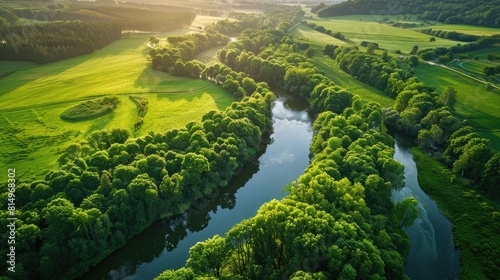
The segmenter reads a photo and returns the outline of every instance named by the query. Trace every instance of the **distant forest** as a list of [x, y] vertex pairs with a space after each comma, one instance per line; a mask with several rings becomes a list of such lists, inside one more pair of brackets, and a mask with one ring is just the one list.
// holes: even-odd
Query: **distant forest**
[[[97, 49], [101, 48], [113, 41], [120, 38], [123, 30], [165, 31], [177, 29], [190, 25], [195, 16], [193, 12], [180, 8], [170, 9], [153, 6], [148, 9], [139, 8], [139, 5], [117, 6], [75, 4], [67, 8], [56, 6], [49, 8], [31, 7], [11, 9], [0, 8], [0, 60], [13, 60], [32, 61], [38, 63], [45, 63], [90, 53]], [[17, 25], [19, 18], [42, 20], [52, 22], [30, 25]]]
[[361, 14], [374, 14], [378, 15], [397, 14], [406, 14], [419, 15], [419, 18], [425, 20], [434, 20], [445, 23], [454, 24], [465, 24], [496, 27], [500, 27], [500, 0], [475, 0], [471, 1], [449, 0], [438, 1], [428, 0], [404, 0], [396, 2], [387, 0], [349, 0], [349, 1], [329, 6], [322, 3], [312, 9], [320, 17]]

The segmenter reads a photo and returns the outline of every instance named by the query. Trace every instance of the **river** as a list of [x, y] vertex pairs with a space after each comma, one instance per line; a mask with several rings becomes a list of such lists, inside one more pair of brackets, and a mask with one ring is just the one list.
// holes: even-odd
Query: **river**
[[79, 279], [136, 279], [145, 280], [152, 279], [167, 269], [176, 269], [184, 266], [189, 256], [189, 248], [197, 243], [218, 234], [222, 236], [234, 225], [243, 220], [254, 216], [261, 205], [275, 198], [281, 200], [287, 193], [283, 188], [298, 178], [309, 164], [309, 148], [312, 137], [311, 119], [306, 110], [307, 104], [304, 100], [281, 92], [273, 105], [273, 133], [271, 137], [271, 142], [260, 156], [256, 162], [247, 164], [240, 173], [230, 182], [229, 186], [218, 191], [210, 197], [199, 201], [185, 213], [168, 219], [157, 221], [142, 233], [129, 240], [124, 247], [116, 251], [86, 273]]
[[398, 142], [395, 147], [395, 153], [394, 158], [404, 165], [405, 180], [406, 186], [398, 191], [393, 191], [392, 197], [393, 201], [400, 201], [407, 197], [412, 196], [416, 198], [418, 202], [419, 213], [418, 217], [413, 225], [405, 230], [409, 236], [411, 245], [406, 266], [406, 274], [413, 280], [432, 280], [459, 279], [460, 264], [459, 263], [459, 250], [454, 247], [453, 235], [451, 228], [451, 224], [442, 214], [439, 210], [435, 201], [430, 198], [419, 186], [417, 178], [417, 169], [411, 153], [408, 149]]

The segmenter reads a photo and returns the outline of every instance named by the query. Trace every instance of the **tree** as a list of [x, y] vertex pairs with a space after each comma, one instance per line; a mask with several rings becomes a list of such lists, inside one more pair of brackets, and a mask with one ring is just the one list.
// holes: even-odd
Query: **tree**
[[435, 37], [431, 37], [429, 40], [429, 42], [436, 42], [436, 38]]
[[378, 49], [378, 44], [376, 43], [370, 42], [369, 44], [368, 42], [367, 49], [367, 53], [370, 54], [374, 54], [374, 50], [377, 49]]
[[463, 149], [463, 152], [455, 162], [454, 161], [453, 168], [454, 172], [461, 175], [473, 180], [479, 180], [482, 172], [487, 161], [491, 158], [492, 154], [492, 150], [487, 145], [483, 143], [477, 144], [473, 142], [469, 142]]
[[308, 58], [310, 58], [314, 56], [316, 52], [313, 48], [309, 47], [310, 48], [306, 49], [305, 54]]
[[484, 73], [488, 76], [494, 76], [496, 73], [496, 67], [492, 66], [487, 66], [483, 69], [483, 73]]
[[500, 152], [497, 152], [491, 157], [485, 165], [481, 178], [481, 184], [478, 186], [487, 193], [490, 197], [496, 198], [500, 197]]
[[439, 61], [439, 62], [444, 64], [449, 62], [450, 60], [450, 58], [446, 55], [441, 55], [441, 57], [440, 55], [438, 59]]
[[415, 44], [412, 48], [412, 49], [410, 53], [410, 54], [415, 55], [416, 55], [418, 50], [418, 46], [416, 45]]
[[196, 273], [204, 273], [210, 269], [214, 272], [213, 273], [216, 278], [220, 278], [222, 275], [222, 269], [226, 266], [227, 262], [227, 257], [230, 251], [228, 245], [223, 237], [218, 236], [220, 235], [216, 235], [212, 238], [208, 239], [205, 241], [196, 243], [189, 251], [190, 256], [187, 262], [187, 266], [192, 269]]
[[418, 201], [413, 197], [409, 197], [402, 201], [395, 204], [391, 217], [392, 221], [393, 227], [397, 228], [406, 227], [410, 227], [414, 222], [418, 216]]
[[156, 36], [152, 36], [149, 38], [149, 42], [154, 45], [158, 45], [160, 42], [160, 41]]
[[451, 107], [455, 104], [456, 100], [457, 90], [456, 92], [455, 88], [449, 86], [440, 94], [439, 98], [443, 105]]

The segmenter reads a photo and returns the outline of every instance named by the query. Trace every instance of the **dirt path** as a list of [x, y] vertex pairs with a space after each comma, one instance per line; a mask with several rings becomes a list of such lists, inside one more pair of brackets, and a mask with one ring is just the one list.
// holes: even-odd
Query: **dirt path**
[[[469, 78], [484, 84], [489, 84], [488, 82], [485, 81], [472, 76], [465, 73], [456, 69], [440, 64], [434, 62], [428, 61], [425, 62], [427, 63], [434, 66], [439, 66], [449, 70], [453, 71], [462, 75]], [[490, 85], [495, 88], [500, 90], [500, 87], [496, 86], [497, 85], [490, 84]]]

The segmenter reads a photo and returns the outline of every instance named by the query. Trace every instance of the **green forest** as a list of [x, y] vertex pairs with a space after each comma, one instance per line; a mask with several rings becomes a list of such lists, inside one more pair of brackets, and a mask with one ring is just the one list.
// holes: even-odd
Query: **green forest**
[[479, 0], [463, 2], [452, 0], [436, 1], [432, 0], [402, 1], [393, 2], [386, 0], [351, 0], [329, 6], [322, 3], [312, 9], [312, 11], [317, 13], [321, 17], [326, 17], [344, 15], [373, 14], [380, 15], [398, 15], [407, 14], [414, 15], [423, 20], [433, 20], [445, 23], [456, 24], [466, 24], [496, 27], [500, 27], [500, 21], [498, 14], [500, 11], [500, 2], [497, 0], [490, 1], [486, 0]]
[[[132, 137], [142, 126], [149, 107], [149, 100], [139, 95], [128, 96], [138, 112], [132, 130], [117, 128], [93, 131], [84, 141], [65, 146], [58, 159], [59, 169], [47, 171], [43, 177], [2, 181], [0, 200], [16, 204], [16, 272], [5, 279], [72, 279], [80, 276], [157, 220], [183, 213], [196, 201], [226, 187], [247, 163], [254, 161], [265, 147], [273, 130], [271, 109], [275, 99], [274, 88], [305, 98], [314, 119], [309, 166], [297, 180], [287, 186], [288, 194], [282, 200], [273, 200], [262, 205], [254, 217], [241, 221], [223, 235], [216, 235], [191, 247], [185, 267], [165, 271], [155, 279], [409, 279], [405, 272], [406, 258], [411, 246], [406, 230], [418, 217], [417, 199], [410, 197], [395, 204], [391, 199], [392, 191], [404, 188], [404, 168], [394, 157], [395, 134], [414, 139], [418, 169], [427, 177], [421, 180], [424, 189], [436, 194], [438, 203], [460, 234], [455, 234], [463, 254], [461, 276], [465, 279], [493, 279], [500, 274], [500, 240], [491, 234], [499, 231], [500, 153], [491, 146], [488, 138], [456, 110], [460, 89], [452, 86], [441, 89], [420, 79], [416, 70], [428, 61], [448, 62], [465, 54], [498, 48], [499, 35], [481, 36], [435, 29], [410, 31], [457, 41], [456, 46], [405, 50], [404, 54], [381, 48], [378, 43], [366, 40], [357, 45], [341, 30], [332, 31], [304, 17], [307, 13], [299, 6], [272, 6], [269, 11], [255, 14], [234, 13], [235, 20], [221, 20], [196, 32], [168, 37], [166, 42], [144, 52], [150, 70], [170, 76], [203, 80], [226, 91], [235, 101], [223, 110], [212, 110], [181, 128]], [[191, 24], [196, 14], [184, 8], [169, 13], [167, 6], [156, 9], [139, 9], [132, 4], [121, 8], [99, 0], [96, 5], [80, 3], [0, 8], [0, 60], [29, 61], [42, 64], [91, 53], [121, 38], [125, 30], [173, 30]], [[416, 14], [420, 19], [448, 23], [500, 27], [498, 1], [475, 1], [471, 4], [448, 1], [410, 1], [393, 8], [388, 1], [354, 0], [331, 6], [320, 4], [310, 11], [321, 17], [366, 14], [388, 6], [381, 14]], [[107, 96], [81, 102], [63, 112], [60, 117], [74, 122], [104, 116], [120, 106], [118, 97]], [[325, 63], [378, 92], [394, 105], [386, 108], [348, 87], [337, 84], [314, 60], [319, 58]], [[291, 33], [298, 26], [307, 26], [315, 34], [327, 35], [346, 44], [317, 44]], [[452, 203], [467, 204], [468, 197], [479, 203], [468, 213], [483, 222], [477, 232], [467, 228], [471, 223]], [[49, 9], [54, 11], [53, 22], [19, 25], [21, 19]], [[201, 53], [215, 48], [218, 63], [207, 65], [195, 58]], [[10, 213], [1, 209], [0, 226], [8, 229]], [[454, 201], [444, 187], [465, 189]], [[485, 234], [482, 245], [464, 242]], [[1, 245], [0, 254], [7, 256], [12, 250]], [[8, 244], [8, 233], [0, 235], [2, 244]], [[2, 262], [0, 269], [7, 272], [10, 263]], [[424, 169], [427, 164], [444, 175]], [[489, 83], [491, 94], [500, 94]], [[436, 187], [433, 178], [439, 178], [441, 186]], [[149, 42], [160, 41], [153, 35]], [[15, 181], [15, 196], [11, 190]]]

